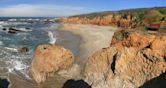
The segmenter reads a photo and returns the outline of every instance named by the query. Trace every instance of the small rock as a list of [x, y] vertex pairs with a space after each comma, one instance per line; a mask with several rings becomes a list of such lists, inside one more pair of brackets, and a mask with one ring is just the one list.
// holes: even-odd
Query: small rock
[[23, 53], [25, 53], [29, 51], [30, 50], [26, 47], [21, 47], [23, 48], [18, 49], [18, 52]]

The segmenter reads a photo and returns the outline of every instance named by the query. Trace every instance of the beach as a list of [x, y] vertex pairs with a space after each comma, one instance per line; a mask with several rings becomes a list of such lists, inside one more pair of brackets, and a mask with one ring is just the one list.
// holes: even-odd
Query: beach
[[[109, 47], [111, 42], [111, 39], [114, 33], [114, 32], [118, 29], [110, 26], [100, 26], [90, 25], [72, 24], [60, 24], [59, 27], [55, 27], [56, 35], [57, 39], [55, 44], [64, 46], [66, 48], [70, 50], [71, 50], [75, 57], [75, 61], [73, 67], [69, 70], [67, 72], [63, 72], [63, 71], [57, 74], [61, 74], [61, 76], [57, 75], [55, 77], [51, 78], [41, 85], [40, 86], [36, 84], [33, 80], [25, 79], [21, 77], [16, 74], [9, 74], [9, 79], [11, 86], [11, 88], [30, 88], [28, 87], [35, 88], [41, 87], [58, 88], [62, 88], [62, 87], [68, 79], [76, 79], [74, 80], [82, 79], [83, 77], [81, 73], [88, 58], [90, 56], [97, 51], [103, 48]], [[54, 32], [54, 30], [50, 30], [53, 32]], [[64, 77], [61, 77], [62, 76]]]
[[81, 38], [81, 42], [79, 48], [79, 52], [81, 54], [77, 57], [76, 62], [77, 63], [83, 67], [83, 66], [87, 60], [89, 56], [90, 56], [96, 52], [97, 51], [103, 48], [109, 47], [110, 46], [112, 37], [114, 33], [118, 28], [109, 26], [102, 26], [90, 25], [74, 24], [61, 24], [59, 27], [60, 30], [63, 30], [71, 32], [76, 35], [80, 36]]

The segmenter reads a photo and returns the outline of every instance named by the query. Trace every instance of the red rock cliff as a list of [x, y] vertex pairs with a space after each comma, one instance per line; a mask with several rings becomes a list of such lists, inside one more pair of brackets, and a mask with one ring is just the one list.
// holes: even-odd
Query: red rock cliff
[[132, 27], [133, 25], [132, 23], [134, 22], [135, 18], [130, 15], [124, 16], [126, 15], [115, 15], [109, 14], [111, 15], [107, 15], [102, 17], [100, 16], [96, 16], [96, 17], [89, 19], [91, 18], [83, 17], [64, 17], [60, 19], [60, 22], [65, 23], [74, 23], [83, 24], [87, 24], [102, 25], [114, 25], [116, 26], [125, 28]]

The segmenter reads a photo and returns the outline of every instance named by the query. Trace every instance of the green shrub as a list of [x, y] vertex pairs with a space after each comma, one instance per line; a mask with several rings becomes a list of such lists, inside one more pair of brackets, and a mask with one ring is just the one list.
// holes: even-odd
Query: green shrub
[[139, 13], [135, 15], [136, 19], [136, 22], [138, 22], [142, 21], [144, 17], [144, 13]]
[[149, 23], [160, 22], [163, 18], [164, 17], [159, 11], [155, 10], [151, 10], [147, 12], [144, 17], [144, 21], [147, 23]]
[[160, 12], [161, 13], [166, 15], [166, 8], [163, 8], [159, 10]]

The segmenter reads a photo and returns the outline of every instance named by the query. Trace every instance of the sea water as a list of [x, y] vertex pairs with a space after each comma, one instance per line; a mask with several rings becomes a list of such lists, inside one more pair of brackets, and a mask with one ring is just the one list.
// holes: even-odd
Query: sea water
[[[58, 34], [55, 30], [58, 24], [54, 23], [53, 24], [44, 22], [49, 18], [40, 18], [36, 17], [32, 18], [31, 17], [15, 18], [9, 18], [5, 17], [7, 18], [0, 18], [0, 76], [5, 76], [9, 74], [10, 73], [20, 74], [24, 77], [28, 79], [30, 79], [28, 73], [30, 65], [33, 55], [35, 49], [39, 44], [50, 43], [52, 44], [56, 42], [56, 34]], [[2, 30], [2, 28], [9, 28], [11, 27], [17, 28], [24, 31], [25, 32], [22, 32], [14, 34], [8, 33], [7, 30]], [[24, 53], [18, 52], [18, 48], [19, 49], [24, 47], [26, 47], [30, 50], [29, 51]]]

